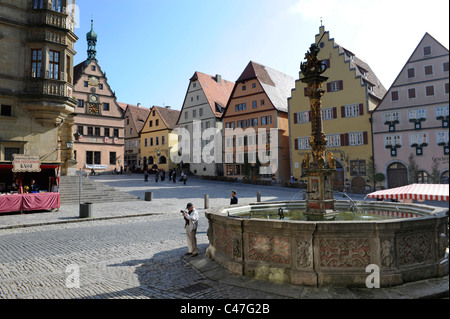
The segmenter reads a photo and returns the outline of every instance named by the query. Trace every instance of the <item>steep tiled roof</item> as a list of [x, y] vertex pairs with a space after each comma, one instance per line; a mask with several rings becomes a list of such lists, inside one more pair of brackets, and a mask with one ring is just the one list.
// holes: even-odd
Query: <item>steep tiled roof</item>
[[368, 64], [359, 58], [350, 51], [339, 45], [335, 43], [339, 48], [339, 54], [345, 54], [345, 58], [350, 64], [350, 68], [355, 69], [356, 75], [361, 77], [363, 83], [361, 84], [366, 84], [373, 87], [373, 91], [368, 93], [381, 100], [383, 98], [387, 91], [376, 75]]
[[288, 105], [287, 100], [291, 95], [291, 91], [295, 86], [295, 79], [290, 76], [271, 68], [252, 61], [250, 61], [246, 68], [236, 82], [238, 83], [252, 79], [257, 78], [262, 86], [267, 95], [277, 110], [287, 112], [288, 110]]
[[150, 112], [149, 108], [142, 107], [138, 107], [138, 106], [117, 102], [122, 109], [125, 104], [125, 111], [128, 110], [132, 117], [132, 119], [135, 124], [135, 125], [137, 132], [140, 132], [145, 124], [145, 123]]
[[175, 129], [179, 115], [180, 115], [180, 111], [171, 109], [167, 107], [163, 107], [155, 106], [154, 107], [157, 111], [168, 129]]
[[227, 103], [230, 96], [234, 87], [234, 83], [223, 79], [218, 80], [216, 76], [208, 75], [200, 72], [196, 72], [191, 80], [194, 79], [198, 80], [209, 103], [213, 112], [217, 117], [221, 117], [222, 113], [216, 108], [216, 103], [222, 108], [226, 108]]

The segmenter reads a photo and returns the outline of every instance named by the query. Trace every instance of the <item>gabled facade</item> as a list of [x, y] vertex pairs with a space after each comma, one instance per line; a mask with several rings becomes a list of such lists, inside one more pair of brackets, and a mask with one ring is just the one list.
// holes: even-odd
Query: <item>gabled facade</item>
[[163, 169], [167, 172], [173, 168], [177, 168], [177, 165], [171, 161], [170, 154], [171, 148], [176, 146], [178, 142], [178, 136], [174, 130], [180, 113], [180, 111], [171, 109], [170, 107], [165, 107], [153, 106], [150, 111], [145, 123], [140, 133], [140, 144], [143, 167], [144, 170], [151, 169], [153, 165], [157, 165], [158, 169]]
[[177, 124], [178, 127], [183, 128], [189, 133], [189, 141], [185, 140], [180, 142], [184, 148], [189, 147], [190, 161], [190, 170], [193, 174], [203, 176], [219, 176], [223, 175], [223, 170], [222, 161], [215, 161], [212, 163], [206, 163], [200, 150], [209, 143], [213, 143], [215, 139], [205, 140], [198, 138], [194, 138], [194, 125], [196, 125], [195, 130], [201, 133], [207, 129], [213, 129], [222, 130], [222, 116], [226, 108], [227, 103], [235, 83], [222, 79], [221, 75], [212, 76], [196, 71], [190, 80], [186, 95]]
[[141, 144], [140, 133], [144, 126], [151, 109], [143, 107], [139, 104], [136, 106], [128, 104], [120, 103], [119, 104], [125, 111], [125, 126], [124, 130], [125, 140], [125, 147], [124, 151], [125, 155], [125, 160], [124, 167], [136, 168], [137, 167], [142, 168]]
[[[380, 102], [386, 91], [368, 64], [361, 60], [350, 51], [337, 44], [326, 29], [321, 25], [319, 32], [315, 37], [315, 44], [321, 39], [319, 45], [320, 51], [318, 58], [326, 62], [327, 68], [323, 76], [328, 77], [328, 81], [324, 83], [323, 88], [326, 91], [322, 98], [322, 111], [323, 129], [327, 139], [327, 151], [332, 151], [336, 160], [337, 171], [334, 177], [334, 186], [336, 190], [341, 191], [345, 188], [355, 192], [369, 190], [372, 184], [369, 180], [369, 174], [372, 152], [371, 113]], [[298, 79], [289, 101], [289, 114], [291, 159], [291, 170], [294, 177], [299, 180], [303, 180], [306, 173], [302, 164], [305, 156], [311, 152], [309, 142], [311, 133], [310, 112], [310, 102], [305, 92], [307, 86]]]
[[[385, 175], [385, 187], [391, 188], [412, 183], [429, 183], [448, 182], [449, 168], [449, 51], [429, 34], [426, 33], [402, 69], [383, 100], [373, 113], [374, 149], [375, 161], [377, 170]], [[410, 163], [409, 158], [412, 154], [413, 161], [418, 165], [418, 176], [411, 180], [408, 167]], [[434, 176], [432, 167], [436, 164], [435, 168], [438, 176]]]
[[73, 133], [77, 133], [81, 136], [74, 146], [76, 154], [77, 166], [77, 170], [82, 169], [89, 170], [93, 168], [98, 172], [105, 171], [111, 171], [124, 165], [124, 115], [123, 111], [117, 102], [115, 94], [108, 84], [107, 79], [96, 58], [96, 54], [95, 45], [97, 40], [97, 36], [91, 26], [91, 31], [87, 34], [88, 46], [88, 59], [75, 66], [74, 71], [74, 96], [78, 101], [75, 111], [76, 115]]
[[[223, 123], [225, 132], [223, 145], [224, 149], [224, 168], [225, 176], [241, 179], [246, 178], [259, 178], [280, 183], [289, 181], [289, 137], [287, 100], [295, 84], [295, 80], [291, 77], [272, 68], [250, 61], [241, 75], [236, 82], [223, 117]], [[266, 158], [259, 158], [258, 145], [263, 145], [266, 152], [264, 156], [271, 157], [270, 161]], [[254, 172], [248, 165], [259, 166], [259, 172]], [[226, 130], [237, 130], [233, 136], [227, 135]], [[249, 136], [250, 128], [254, 129], [256, 136]], [[277, 144], [273, 143], [275, 137], [270, 134], [276, 134]], [[260, 130], [266, 132], [259, 137]]]
[[[73, 58], [75, 54], [74, 45], [78, 38], [74, 33], [74, 13], [64, 10], [75, 4], [74, 0], [64, 0], [57, 2], [48, 0], [36, 1], [0, 1], [1, 18], [0, 23], [0, 166], [6, 165], [5, 172], [0, 168], [0, 175], [8, 180], [0, 179], [0, 183], [12, 180], [11, 164], [14, 154], [39, 156], [41, 163], [53, 168], [59, 168], [60, 175], [75, 174], [75, 163], [73, 150], [67, 147], [65, 143], [74, 141], [72, 134], [73, 114], [77, 102], [73, 97]], [[44, 186], [48, 181], [39, 181]]]

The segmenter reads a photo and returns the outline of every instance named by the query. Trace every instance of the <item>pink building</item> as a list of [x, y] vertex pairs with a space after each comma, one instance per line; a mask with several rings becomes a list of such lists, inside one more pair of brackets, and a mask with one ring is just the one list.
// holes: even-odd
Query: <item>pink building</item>
[[[391, 188], [416, 182], [423, 183], [448, 183], [449, 169], [449, 51], [430, 35], [426, 33], [401, 71], [382, 101], [372, 114], [373, 125], [374, 159], [377, 171], [385, 175], [385, 187]], [[417, 165], [416, 174], [410, 168], [412, 163]]]
[[74, 143], [75, 157], [77, 163], [76, 170], [83, 169], [89, 171], [93, 169], [97, 172], [119, 170], [120, 166], [124, 166], [124, 112], [117, 102], [116, 97], [114, 93], [108, 84], [105, 74], [101, 69], [96, 58], [96, 48], [97, 36], [91, 27], [91, 31], [87, 33], [88, 49], [88, 59], [74, 67], [74, 98], [78, 99], [78, 104], [74, 112], [78, 114], [75, 118], [74, 127], [75, 131], [80, 135], [80, 139]]

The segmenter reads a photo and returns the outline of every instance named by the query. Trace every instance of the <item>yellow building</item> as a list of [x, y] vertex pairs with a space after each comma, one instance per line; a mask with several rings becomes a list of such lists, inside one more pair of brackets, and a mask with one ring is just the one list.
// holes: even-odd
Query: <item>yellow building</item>
[[[386, 92], [386, 90], [368, 65], [348, 50], [337, 44], [327, 31], [321, 26], [319, 32], [315, 37], [315, 42], [319, 45], [320, 51], [318, 58], [326, 62], [327, 68], [323, 76], [328, 77], [328, 81], [323, 84], [325, 93], [322, 99], [322, 110], [323, 128], [327, 138], [327, 151], [332, 151], [336, 160], [337, 171], [334, 178], [334, 185], [336, 190], [341, 191], [345, 188], [349, 188], [348, 191], [359, 192], [366, 190], [372, 185], [369, 174], [372, 161], [372, 142], [371, 113], [380, 102]], [[289, 115], [291, 158], [291, 171], [296, 179], [303, 180], [306, 175], [302, 162], [306, 154], [310, 152], [309, 138], [311, 133], [310, 114], [310, 102], [305, 93], [306, 85], [297, 79], [292, 95], [288, 100], [289, 106]], [[303, 78], [301, 73], [299, 78]]]
[[156, 165], [159, 169], [163, 169], [167, 172], [168, 170], [177, 167], [170, 160], [170, 148], [176, 146], [178, 142], [178, 135], [174, 131], [180, 112], [181, 111], [169, 109], [171, 107], [163, 107], [153, 106], [143, 127], [140, 134], [141, 154], [143, 161], [143, 169], [151, 169]]

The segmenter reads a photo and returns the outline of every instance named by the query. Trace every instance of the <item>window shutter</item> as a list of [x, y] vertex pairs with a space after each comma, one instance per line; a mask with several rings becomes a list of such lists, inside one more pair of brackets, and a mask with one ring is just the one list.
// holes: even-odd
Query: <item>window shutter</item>
[[327, 92], [330, 92], [331, 90], [331, 83], [327, 83]]
[[343, 80], [340, 80], [339, 83], [339, 89], [342, 90], [344, 89], [343, 84]]
[[298, 150], [299, 148], [299, 143], [298, 139], [295, 139], [295, 150]]
[[336, 119], [337, 117], [337, 108], [335, 107], [333, 107], [333, 119]]
[[344, 118], [345, 118], [345, 106], [341, 106], [341, 117]]
[[348, 144], [348, 134], [341, 134], [341, 146], [347, 146]]
[[364, 115], [364, 109], [363, 104], [359, 104], [359, 110], [360, 116]]
[[298, 122], [298, 113], [294, 113], [294, 124], [297, 124]]
[[363, 134], [364, 144], [367, 145], [368, 143], [368, 132], [367, 131], [363, 132]]

